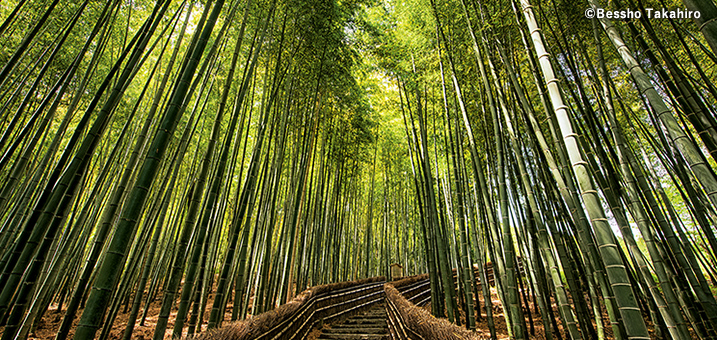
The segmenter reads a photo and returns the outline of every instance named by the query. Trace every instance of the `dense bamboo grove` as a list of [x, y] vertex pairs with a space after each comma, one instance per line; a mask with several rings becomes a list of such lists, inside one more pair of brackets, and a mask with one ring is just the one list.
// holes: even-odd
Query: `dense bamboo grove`
[[[51, 309], [61, 311], [62, 321], [55, 339], [107, 339], [117, 314], [130, 313], [123, 338], [131, 339], [135, 325], [154, 324], [154, 339], [191, 335], [276, 308], [310, 286], [389, 274], [390, 263], [401, 263], [405, 274], [430, 274], [433, 314], [473, 330], [482, 319], [496, 339], [495, 310], [502, 310], [511, 339], [528, 339], [540, 322], [549, 339], [711, 339], [717, 337], [717, 302], [714, 298], [717, 262], [717, 86], [717, 8], [712, 0], [656, 1], [475, 0], [335, 1], [297, 0], [155, 0], [109, 1], [7, 0], [0, 2], [0, 323], [3, 340], [29, 337]], [[587, 19], [588, 8], [643, 10], [661, 8], [700, 11], [698, 19]], [[494, 309], [489, 285], [484, 265], [492, 263], [501, 309]], [[149, 322], [150, 305], [160, 312]]]

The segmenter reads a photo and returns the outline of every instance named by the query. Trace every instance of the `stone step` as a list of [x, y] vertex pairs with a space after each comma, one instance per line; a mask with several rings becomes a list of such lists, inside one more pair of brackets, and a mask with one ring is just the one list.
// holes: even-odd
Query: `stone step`
[[364, 314], [351, 317], [350, 319], [356, 319], [360, 318], [369, 319], [384, 319], [386, 318], [386, 314], [384, 313], [380, 314]]
[[341, 323], [335, 324], [323, 329], [317, 340], [385, 340], [389, 339], [387, 320], [387, 316], [384, 304], [373, 306], [371, 309], [359, 315], [354, 316], [345, 320]]
[[[375, 325], [377, 327], [385, 327], [388, 325], [387, 324], [384, 318], [380, 320], [348, 320], [345, 322], [341, 324], [341, 326], [351, 327], [355, 328], [366, 327], [371, 325]], [[335, 327], [340, 326], [336, 325], [332, 327]]]
[[321, 334], [316, 340], [386, 340], [389, 338], [388, 334]]
[[378, 317], [380, 316], [357, 316], [346, 320], [345, 323], [359, 322], [357, 323], [373, 322], [377, 321], [386, 320], [386, 316]]
[[386, 328], [382, 327], [343, 327], [339, 325], [325, 330], [324, 329], [323, 334], [379, 334], [383, 334], [386, 332]]
[[381, 330], [381, 333], [387, 329], [387, 325], [384, 323], [382, 324], [372, 324], [350, 325], [335, 325], [330, 328], [326, 328], [326, 332], [339, 332], [346, 333], [350, 332], [357, 333], [364, 333], [366, 329], [376, 329]]

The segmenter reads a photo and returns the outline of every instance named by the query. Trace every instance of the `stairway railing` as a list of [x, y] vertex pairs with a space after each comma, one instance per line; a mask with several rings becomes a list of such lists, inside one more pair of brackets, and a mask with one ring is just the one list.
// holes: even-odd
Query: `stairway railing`
[[195, 339], [208, 340], [221, 340], [225, 339], [244, 340], [254, 339], [269, 340], [287, 340], [304, 339], [318, 322], [330, 320], [359, 309], [368, 307], [383, 300], [384, 296], [383, 284], [385, 283], [385, 277], [375, 277], [356, 281], [351, 281], [311, 287], [300, 294], [291, 301], [272, 310], [242, 321], [234, 322], [223, 327], [205, 332], [196, 336]]
[[[426, 310], [411, 302], [418, 301], [422, 303], [430, 299], [430, 285], [427, 274], [423, 274], [384, 284], [384, 291], [386, 295], [386, 303], [389, 331], [392, 340], [417, 340], [440, 339], [450, 340], [469, 339], [480, 339], [476, 335], [443, 319], [436, 318]], [[427, 292], [428, 298], [423, 297]]]
[[[274, 309], [245, 320], [232, 323], [220, 328], [197, 335], [194, 339], [209, 340], [222, 340], [226, 339], [243, 340], [255, 339], [268, 340], [294, 340], [305, 339], [319, 322], [328, 322], [339, 317], [352, 314], [382, 301], [386, 299], [387, 321], [391, 339], [406, 340], [451, 339], [480, 339], [476, 335], [443, 319], [435, 318], [426, 309], [418, 308], [431, 300], [431, 289], [428, 273], [405, 278], [395, 282], [386, 282], [384, 276], [312, 287], [304, 291], [289, 302]], [[492, 275], [492, 269], [487, 265], [486, 270]], [[454, 280], [458, 277], [454, 269]], [[473, 268], [477, 277], [477, 268]]]

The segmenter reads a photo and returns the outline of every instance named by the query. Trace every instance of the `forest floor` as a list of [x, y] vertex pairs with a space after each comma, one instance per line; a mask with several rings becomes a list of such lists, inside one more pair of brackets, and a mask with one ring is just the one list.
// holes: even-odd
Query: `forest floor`
[[[35, 331], [30, 333], [27, 340], [52, 340], [60, 327], [65, 310], [61, 311], [57, 310], [57, 305], [51, 305], [49, 310], [45, 314], [37, 326]], [[154, 332], [161, 307], [161, 297], [150, 304], [144, 325], [140, 325], [140, 320], [137, 320], [133, 331], [132, 339], [141, 340], [153, 339]], [[107, 339], [116, 340], [122, 339], [129, 317], [129, 310], [125, 311], [123, 306], [115, 319]], [[178, 300], [171, 312], [168, 321], [167, 329], [165, 333], [165, 339], [171, 339], [172, 331], [177, 310]], [[213, 294], [210, 294], [207, 304], [207, 310], [204, 316], [201, 330], [206, 332], [210, 310], [213, 303]], [[74, 320], [68, 338], [72, 338], [76, 327], [78, 323], [83, 310], [79, 310]], [[233, 306], [232, 302], [229, 302], [226, 309], [225, 320], [230, 320]], [[4, 327], [0, 327], [0, 334], [3, 333]], [[184, 335], [186, 336], [186, 323], [185, 325]], [[139, 319], [143, 312], [141, 309]], [[99, 336], [101, 330], [96, 334]]]
[[[502, 306], [495, 288], [491, 288], [492, 311], [494, 323], [498, 340], [505, 340], [509, 339], [506, 320], [504, 315]], [[526, 321], [531, 339], [545, 339], [545, 330], [539, 313], [532, 301], [529, 301], [529, 308], [533, 321], [533, 326], [531, 329], [529, 321]], [[491, 334], [488, 325], [487, 317], [485, 311], [485, 301], [482, 294], [478, 294], [478, 301], [480, 302], [481, 310], [480, 319], [476, 319], [476, 335], [482, 338], [489, 339]], [[465, 311], [461, 308], [461, 323], [465, 328], [466, 320]], [[565, 334], [560, 324], [558, 322], [561, 335], [565, 339]], [[422, 307], [430, 312], [431, 310], [431, 304]], [[529, 320], [527, 313], [525, 313], [526, 320]]]
[[[60, 311], [56, 309], [56, 306], [51, 306], [50, 310], [46, 312], [35, 331], [29, 334], [28, 340], [49, 340], [54, 339], [56, 333], [60, 326], [64, 314], [64, 310]], [[161, 299], [151, 304], [145, 321], [144, 325], [140, 325], [138, 320], [135, 324], [132, 339], [143, 340], [152, 339], [160, 310], [161, 306]], [[129, 317], [129, 313], [122, 310], [117, 316], [113, 324], [108, 339], [121, 339], [125, 330]], [[169, 318], [166, 337], [171, 337], [171, 332], [174, 325], [174, 317], [177, 312], [175, 307]], [[81, 309], [77, 314], [68, 338], [72, 338], [74, 334], [74, 330], [79, 321], [79, 317], [82, 313]]]
[[[34, 332], [29, 334], [28, 339], [35, 340], [52, 340], [60, 326], [65, 310], [57, 311], [57, 306], [53, 305], [45, 314]], [[139, 320], [136, 322], [132, 339], [143, 340], [152, 339], [161, 305], [161, 299], [157, 299], [150, 307], [144, 325], [139, 325]], [[508, 339], [507, 327], [500, 301], [496, 293], [495, 288], [491, 288], [492, 309], [498, 340]], [[529, 338], [534, 339], [545, 339], [545, 332], [540, 315], [531, 300], [527, 306], [533, 319], [532, 328], [527, 320]], [[129, 316], [129, 312], [124, 312], [124, 307], [117, 316], [114, 322], [108, 338], [113, 340], [122, 338]], [[481, 317], [476, 322], [476, 334], [486, 338], [491, 337], [486, 317], [482, 293], [479, 297], [481, 308]], [[176, 303], [169, 318], [165, 338], [171, 338], [171, 334], [174, 323], [174, 319], [176, 312]], [[613, 338], [607, 314], [603, 309], [604, 332], [607, 339]], [[230, 321], [233, 306], [231, 302], [227, 305], [225, 319]], [[201, 330], [206, 331], [209, 312], [207, 308]], [[81, 309], [73, 324], [73, 328], [70, 332], [70, 338], [72, 337], [82, 311]], [[558, 326], [562, 339], [567, 337], [559, 321]], [[651, 336], [655, 336], [653, 324], [648, 325]], [[206, 306], [211, 306], [213, 302], [213, 295], [210, 296]], [[461, 312], [461, 321], [465, 326], [465, 313]], [[318, 336], [320, 330], [316, 329], [311, 333], [314, 337]], [[553, 311], [557, 317], [557, 311], [556, 306], [553, 301]], [[430, 312], [431, 307], [429, 303], [424, 308]], [[529, 321], [527, 312], [525, 316]], [[0, 333], [4, 330], [1, 326]], [[330, 324], [323, 327], [331, 327]], [[309, 339], [313, 338], [310, 334]]]

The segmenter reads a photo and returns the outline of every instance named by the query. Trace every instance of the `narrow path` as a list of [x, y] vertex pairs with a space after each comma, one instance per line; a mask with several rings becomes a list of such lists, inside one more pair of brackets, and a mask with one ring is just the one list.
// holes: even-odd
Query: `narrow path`
[[387, 318], [385, 306], [385, 302], [375, 304], [370, 310], [354, 316], [340, 323], [335, 324], [328, 328], [323, 329], [317, 340], [342, 339], [348, 340], [367, 339], [388, 339], [389, 336], [387, 322]]

